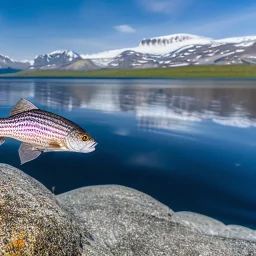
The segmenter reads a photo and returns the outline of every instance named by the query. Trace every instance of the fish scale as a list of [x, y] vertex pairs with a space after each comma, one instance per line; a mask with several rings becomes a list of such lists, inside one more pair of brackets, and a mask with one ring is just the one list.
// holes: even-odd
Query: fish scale
[[89, 136], [81, 127], [69, 120], [56, 114], [39, 109], [30, 102], [22, 98], [13, 109], [9, 118], [0, 118], [0, 145], [4, 143], [6, 137], [18, 140], [23, 142], [20, 147], [19, 152], [21, 163], [22, 164], [37, 158], [42, 152], [59, 151], [66, 151], [86, 153], [94, 151], [97, 144], [94, 139]]
[[[70, 121], [42, 110], [34, 110], [19, 114], [14, 116], [0, 120], [0, 137], [9, 137], [14, 139], [21, 140], [28, 143], [40, 145], [41, 144], [45, 145], [48, 142], [55, 140], [64, 139], [67, 135], [74, 127]], [[44, 138], [43, 142], [40, 138]]]

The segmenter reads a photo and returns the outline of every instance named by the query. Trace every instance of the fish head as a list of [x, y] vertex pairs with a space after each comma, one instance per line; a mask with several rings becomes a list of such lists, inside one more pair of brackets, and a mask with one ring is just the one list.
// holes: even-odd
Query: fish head
[[82, 130], [75, 129], [69, 133], [66, 138], [66, 144], [69, 150], [71, 151], [85, 153], [89, 153], [94, 151], [95, 149], [95, 147], [98, 143], [86, 132]]

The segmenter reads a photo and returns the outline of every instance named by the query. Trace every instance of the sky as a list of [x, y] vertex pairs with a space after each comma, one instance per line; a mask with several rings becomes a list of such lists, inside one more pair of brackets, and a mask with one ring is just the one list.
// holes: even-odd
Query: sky
[[61, 49], [69, 49], [81, 54], [92, 53], [113, 49], [137, 46], [142, 39], [178, 33], [187, 33], [210, 37], [217, 39], [228, 37], [256, 35], [256, 0], [250, 0], [127, 0], [21, 0], [1, 1], [0, 12], [0, 29], [1, 33], [0, 48], [0, 54], [6, 55], [17, 60], [33, 59], [37, 55], [47, 53]]

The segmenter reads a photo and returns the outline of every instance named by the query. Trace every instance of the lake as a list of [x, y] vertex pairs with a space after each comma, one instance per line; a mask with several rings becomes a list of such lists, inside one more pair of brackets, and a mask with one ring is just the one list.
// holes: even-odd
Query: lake
[[92, 135], [99, 143], [94, 152], [89, 154], [69, 153], [45, 153], [35, 160], [21, 166], [18, 154], [19, 142], [9, 139], [0, 148], [0, 161], [17, 167], [38, 180], [51, 190], [54, 186], [57, 194], [88, 185], [117, 184], [132, 187], [148, 194], [165, 204], [175, 211], [192, 211], [216, 218], [227, 224], [237, 224], [256, 229], [256, 80], [137, 80], [123, 79], [119, 80], [103, 79], [0, 79], [0, 117], [7, 117], [12, 108], [22, 97], [31, 101], [38, 107], [63, 116], [77, 123]]

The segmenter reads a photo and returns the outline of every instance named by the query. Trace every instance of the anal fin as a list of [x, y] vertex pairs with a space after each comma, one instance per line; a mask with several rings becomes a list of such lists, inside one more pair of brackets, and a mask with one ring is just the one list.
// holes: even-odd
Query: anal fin
[[42, 151], [37, 150], [33, 145], [26, 143], [22, 143], [20, 146], [19, 150], [19, 154], [21, 163], [21, 165], [28, 162], [33, 160], [40, 156], [41, 152]]
[[4, 137], [0, 137], [0, 146], [4, 143], [6, 138]]

